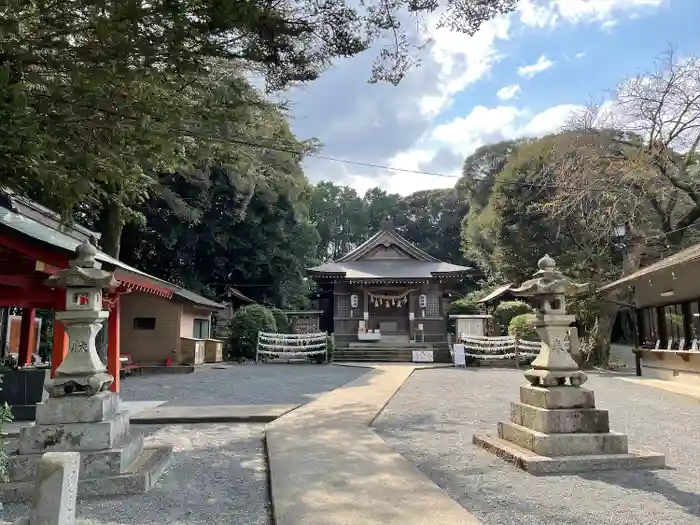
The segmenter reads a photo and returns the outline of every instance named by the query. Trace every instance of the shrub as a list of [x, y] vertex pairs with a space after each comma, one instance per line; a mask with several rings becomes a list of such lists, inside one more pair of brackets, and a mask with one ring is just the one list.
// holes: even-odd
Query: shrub
[[276, 331], [279, 333], [292, 333], [292, 326], [290, 321], [286, 313], [277, 307], [270, 308], [270, 311], [275, 319], [276, 327]]
[[533, 308], [525, 302], [517, 300], [512, 301], [505, 301], [500, 303], [493, 312], [494, 321], [505, 329], [509, 327], [512, 319], [517, 316], [524, 314], [534, 313]]
[[259, 332], [276, 332], [277, 328], [274, 315], [269, 309], [261, 305], [253, 304], [244, 307], [236, 311], [232, 317], [229, 326], [229, 353], [228, 358], [232, 360], [251, 359], [255, 357], [258, 335]]
[[535, 319], [535, 315], [531, 313], [524, 313], [516, 316], [512, 318], [508, 326], [508, 335], [521, 340], [534, 341], [540, 341], [539, 335], [537, 333], [535, 328], [532, 324]]
[[[0, 482], [8, 482], [7, 461], [7, 455], [5, 449], [5, 444], [6, 446], [4, 428], [5, 424], [12, 421], [12, 416], [11, 409], [6, 402], [1, 404], [0, 405]], [[2, 378], [0, 375], [0, 385], [2, 382]], [[2, 504], [0, 501], [0, 509], [2, 508]]]
[[450, 305], [449, 313], [453, 315], [471, 315], [480, 313], [480, 309], [477, 303], [477, 297], [472, 295], [468, 295], [455, 301]]

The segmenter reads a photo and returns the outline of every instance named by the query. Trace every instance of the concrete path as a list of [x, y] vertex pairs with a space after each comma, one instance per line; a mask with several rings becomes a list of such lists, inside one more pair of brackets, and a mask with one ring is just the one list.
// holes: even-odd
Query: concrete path
[[639, 377], [615, 377], [620, 380], [651, 387], [686, 396], [691, 397], [700, 401], [700, 388], [696, 386], [686, 385], [686, 384], [670, 381]]
[[278, 419], [265, 427], [274, 520], [276, 525], [479, 525], [476, 519], [375, 434], [368, 427], [378, 415], [414, 370], [426, 367], [407, 365], [377, 365], [373, 371]]

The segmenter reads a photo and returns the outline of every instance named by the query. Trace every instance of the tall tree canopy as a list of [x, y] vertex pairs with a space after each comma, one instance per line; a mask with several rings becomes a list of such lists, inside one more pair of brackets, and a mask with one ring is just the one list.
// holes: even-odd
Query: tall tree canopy
[[310, 216], [315, 223], [320, 237], [317, 254], [319, 260], [334, 260], [356, 247], [387, 224], [391, 224], [408, 240], [435, 257], [457, 264], [463, 264], [467, 262], [460, 250], [460, 229], [463, 218], [468, 214], [468, 203], [453, 189], [443, 189], [420, 191], [407, 196], [392, 194], [378, 188], [371, 188], [361, 198], [354, 189], [325, 181], [314, 186], [311, 201]]

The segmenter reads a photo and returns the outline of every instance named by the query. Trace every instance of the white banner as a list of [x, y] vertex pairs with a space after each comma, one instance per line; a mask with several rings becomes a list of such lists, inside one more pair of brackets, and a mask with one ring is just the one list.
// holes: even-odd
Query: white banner
[[412, 353], [412, 358], [413, 362], [434, 362], [434, 355], [432, 350], [414, 350]]

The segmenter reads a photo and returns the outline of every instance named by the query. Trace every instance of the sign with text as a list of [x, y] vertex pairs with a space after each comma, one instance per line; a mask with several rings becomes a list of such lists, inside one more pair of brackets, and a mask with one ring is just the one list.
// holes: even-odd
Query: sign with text
[[433, 362], [434, 360], [433, 350], [414, 350], [412, 353], [412, 358], [413, 362]]
[[463, 344], [453, 344], [453, 360], [455, 366], [466, 366], [465, 345]]

